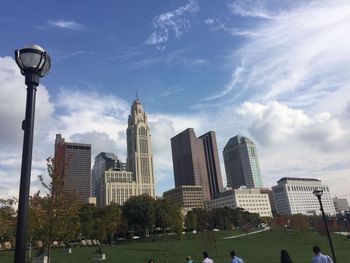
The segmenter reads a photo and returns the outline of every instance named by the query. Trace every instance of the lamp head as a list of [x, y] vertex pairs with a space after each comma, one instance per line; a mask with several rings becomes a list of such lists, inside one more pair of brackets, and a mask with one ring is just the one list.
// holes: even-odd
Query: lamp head
[[50, 57], [45, 50], [41, 47], [37, 45], [27, 45], [21, 49], [15, 50], [15, 60], [21, 71], [22, 75], [26, 76], [30, 74], [38, 75], [40, 77], [46, 76], [50, 69], [51, 65], [51, 61]]
[[322, 194], [323, 194], [323, 190], [322, 189], [318, 187], [319, 188], [316, 188], [313, 192], [313, 193], [316, 197], [321, 198]]

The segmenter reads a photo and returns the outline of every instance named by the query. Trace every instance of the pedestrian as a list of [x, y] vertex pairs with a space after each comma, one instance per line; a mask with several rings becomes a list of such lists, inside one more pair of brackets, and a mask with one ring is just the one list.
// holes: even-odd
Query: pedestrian
[[194, 262], [191, 258], [191, 256], [187, 256], [186, 259], [186, 263], [194, 263]]
[[207, 251], [203, 251], [203, 255], [204, 259], [202, 262], [203, 263], [213, 263], [215, 262], [211, 259], [210, 259]]
[[280, 262], [283, 263], [293, 263], [287, 251], [283, 249], [281, 251]]
[[148, 263], [154, 263], [154, 260], [153, 259], [149, 259]]
[[313, 248], [313, 253], [314, 251], [315, 256], [312, 257], [311, 263], [333, 263], [332, 259], [327, 255], [323, 255], [319, 246], [315, 245]]
[[231, 259], [230, 263], [244, 263], [243, 259], [240, 258], [236, 256], [236, 255], [235, 251], [231, 251], [230, 253]]

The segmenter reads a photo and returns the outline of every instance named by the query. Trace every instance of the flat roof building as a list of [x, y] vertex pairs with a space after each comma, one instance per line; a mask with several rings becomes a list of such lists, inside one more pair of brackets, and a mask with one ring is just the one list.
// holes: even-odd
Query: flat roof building
[[65, 142], [65, 140], [60, 134], [56, 134], [55, 147], [55, 152], [54, 163], [56, 172], [63, 178], [60, 184], [63, 184], [64, 191], [75, 194], [81, 203], [88, 203], [90, 195], [91, 171], [91, 144]]
[[261, 217], [272, 217], [272, 214], [269, 197], [267, 193], [261, 193], [260, 189], [246, 189], [240, 188], [242, 189], [236, 189], [228, 190], [224, 192], [217, 195], [214, 199], [210, 200], [207, 207], [208, 209], [228, 207], [233, 209], [237, 208], [241, 208], [251, 213], [257, 213]]
[[203, 190], [204, 200], [209, 200], [216, 194], [220, 192], [223, 188], [216, 141], [215, 132], [211, 131], [197, 138], [196, 134], [192, 128], [188, 128], [171, 139], [171, 143], [173, 164], [175, 184], [175, 188], [184, 185], [193, 185], [202, 186]]
[[277, 214], [302, 214], [309, 215], [320, 214], [320, 207], [319, 202], [316, 196], [314, 196], [313, 192], [316, 188], [320, 188], [323, 190], [323, 194], [321, 198], [324, 210], [325, 213], [329, 215], [335, 215], [335, 209], [328, 186], [322, 184], [321, 180], [310, 178], [298, 178], [284, 177], [277, 182], [277, 185], [272, 187], [273, 194], [275, 202], [276, 210]]
[[203, 191], [202, 186], [188, 185], [183, 185], [167, 191], [163, 193], [163, 197], [170, 200], [178, 205], [182, 208], [184, 214], [185, 214], [189, 211], [195, 208], [204, 208], [204, 204]]

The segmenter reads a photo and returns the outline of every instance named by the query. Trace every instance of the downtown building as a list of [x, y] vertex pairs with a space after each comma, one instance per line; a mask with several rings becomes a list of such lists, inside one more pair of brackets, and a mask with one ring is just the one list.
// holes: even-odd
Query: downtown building
[[272, 187], [276, 210], [276, 214], [285, 214], [289, 215], [294, 214], [316, 215], [320, 215], [320, 205], [317, 197], [312, 192], [317, 188], [323, 189], [323, 194], [321, 198], [324, 210], [325, 213], [329, 215], [335, 215], [336, 213], [333, 201], [330, 192], [328, 185], [323, 185], [321, 181], [317, 179], [309, 178], [298, 178], [284, 177], [277, 182], [277, 185]]
[[271, 217], [273, 216], [268, 193], [260, 189], [244, 188], [237, 189], [231, 189], [224, 192], [218, 194], [211, 200], [206, 204], [207, 209], [222, 208], [226, 207], [234, 209], [239, 208], [250, 213], [254, 213], [259, 214], [260, 217]]
[[249, 188], [260, 188], [263, 186], [262, 181], [260, 166], [256, 149], [255, 145], [249, 138], [237, 135], [229, 139], [229, 140], [225, 146], [223, 152], [224, 162], [227, 180], [227, 187], [230, 187], [234, 189], [240, 188], [242, 186]]
[[[175, 185], [175, 190], [184, 186], [201, 186], [202, 188], [204, 201], [208, 201], [221, 191], [223, 187], [216, 140], [215, 132], [211, 131], [197, 138], [196, 134], [192, 128], [188, 128], [171, 139], [172, 154]], [[187, 188], [182, 188], [182, 191]]]
[[[90, 179], [91, 167], [91, 144], [75, 143], [70, 142], [66, 142], [64, 138], [60, 134], [56, 134], [55, 144], [54, 165], [55, 172], [60, 176], [59, 182], [63, 188], [64, 192], [74, 194], [81, 203], [88, 203], [90, 195], [91, 183]], [[54, 186], [55, 187], [59, 187], [58, 185]]]
[[202, 186], [198, 185], [183, 185], [167, 191], [163, 193], [164, 200], [165, 199], [169, 199], [180, 207], [181, 207], [182, 213], [185, 215], [189, 211], [195, 208], [204, 208], [204, 204], [203, 191]]
[[128, 119], [128, 126], [126, 131], [127, 137], [127, 160], [126, 164], [118, 160], [117, 157], [110, 153], [109, 154], [103, 153], [96, 157], [92, 175], [95, 182], [95, 191], [98, 206], [101, 207], [108, 205], [112, 202], [117, 204], [122, 205], [132, 196], [136, 196], [145, 194], [155, 198], [155, 193], [153, 167], [153, 157], [151, 143], [151, 135], [146, 115], [138, 97], [133, 103], [131, 107], [131, 112]]

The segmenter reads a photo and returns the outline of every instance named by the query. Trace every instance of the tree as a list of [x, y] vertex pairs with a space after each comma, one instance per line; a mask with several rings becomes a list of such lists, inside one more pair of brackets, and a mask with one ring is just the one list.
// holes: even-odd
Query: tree
[[79, 216], [80, 204], [75, 193], [65, 192], [63, 186], [64, 169], [56, 169], [55, 166], [60, 164], [59, 162], [55, 161], [51, 158], [47, 158], [47, 166], [48, 174], [51, 179], [49, 184], [45, 183], [42, 176], [38, 176], [42, 185], [46, 188], [49, 193], [45, 196], [41, 197], [39, 192], [30, 198], [29, 221], [29, 227], [31, 231], [31, 235], [45, 242], [48, 248], [48, 255], [49, 257], [51, 243], [55, 240], [67, 242], [77, 237], [79, 230]]
[[122, 214], [124, 219], [126, 220], [132, 231], [137, 231], [135, 232], [141, 231], [146, 234], [147, 230], [151, 230], [152, 231], [155, 224], [156, 215], [155, 206], [155, 200], [151, 197], [147, 195], [141, 195], [139, 196], [135, 196], [131, 197], [128, 201], [124, 203], [122, 210]]
[[80, 225], [80, 231], [83, 235], [84, 236], [88, 238], [93, 234], [94, 222], [94, 217], [97, 210], [95, 205], [93, 204], [83, 204], [80, 209], [79, 211]]
[[155, 201], [156, 218], [155, 225], [156, 227], [161, 229], [165, 232], [166, 229], [169, 228], [173, 231], [178, 233], [178, 232], [182, 233], [182, 215], [179, 207], [174, 203], [167, 199], [160, 199]]
[[111, 204], [103, 208], [102, 217], [102, 222], [105, 227], [107, 235], [109, 234], [110, 235], [110, 239], [111, 245], [113, 242], [113, 238], [116, 233], [122, 222], [121, 213], [120, 207], [116, 204], [115, 203], [111, 203]]
[[193, 230], [197, 230], [197, 223], [198, 219], [196, 214], [192, 211], [190, 211], [186, 214], [185, 219], [185, 226], [188, 230], [192, 231]]
[[1, 241], [5, 241], [14, 240], [15, 236], [15, 231], [16, 227], [15, 222], [16, 224], [16, 212], [13, 206], [16, 202], [16, 200], [12, 199], [0, 199], [0, 237]]

